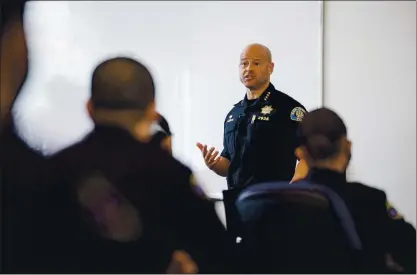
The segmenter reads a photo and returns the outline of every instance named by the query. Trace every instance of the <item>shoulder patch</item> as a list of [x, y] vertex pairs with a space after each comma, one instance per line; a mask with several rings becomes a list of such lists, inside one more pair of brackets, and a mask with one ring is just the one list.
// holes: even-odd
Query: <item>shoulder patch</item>
[[391, 203], [387, 201], [386, 204], [387, 213], [390, 218], [395, 220], [399, 220], [403, 219], [403, 216], [393, 207]]
[[304, 108], [300, 107], [296, 107], [291, 111], [290, 116], [291, 120], [301, 122], [303, 119], [306, 113], [306, 110]]
[[193, 174], [190, 177], [190, 182], [191, 188], [194, 194], [201, 198], [205, 200], [208, 200], [208, 198], [205, 193], [204, 191], [198, 183], [197, 180]]

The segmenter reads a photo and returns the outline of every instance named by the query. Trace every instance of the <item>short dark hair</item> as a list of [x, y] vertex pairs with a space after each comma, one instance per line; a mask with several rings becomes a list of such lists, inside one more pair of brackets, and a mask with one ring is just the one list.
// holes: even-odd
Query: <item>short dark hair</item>
[[155, 98], [155, 88], [153, 79], [149, 71], [144, 65], [137, 61], [126, 57], [117, 57], [105, 61], [98, 65], [94, 72], [92, 77], [91, 94], [91, 100], [96, 109], [102, 108], [112, 110], [123, 110], [144, 111]]
[[319, 108], [307, 114], [304, 118], [299, 127], [299, 132], [301, 145], [305, 146], [310, 156], [315, 160], [322, 160], [333, 156], [339, 152], [341, 138], [347, 135], [347, 129], [342, 119], [333, 111], [327, 108]]
[[20, 20], [23, 20], [24, 11], [26, 0], [0, 0], [0, 23], [1, 21], [0, 30], [0, 36], [3, 35], [4, 27], [8, 22], [14, 18], [16, 18]]

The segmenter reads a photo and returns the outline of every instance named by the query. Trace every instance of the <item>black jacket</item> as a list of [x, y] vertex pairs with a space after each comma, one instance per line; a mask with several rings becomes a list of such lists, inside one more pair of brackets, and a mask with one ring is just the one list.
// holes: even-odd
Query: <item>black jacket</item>
[[[174, 250], [186, 250], [197, 263], [201, 272], [207, 273], [228, 272], [233, 263], [228, 260], [233, 257], [226, 235], [225, 229], [218, 218], [212, 202], [208, 201], [194, 181], [190, 170], [156, 145], [142, 143], [133, 138], [128, 132], [120, 128], [108, 126], [96, 126], [93, 132], [79, 143], [63, 151], [54, 157], [56, 186], [61, 186], [55, 194], [61, 194], [61, 199], [54, 201], [57, 216], [65, 212], [64, 219], [58, 219], [56, 232], [65, 231], [71, 227], [74, 233], [62, 240], [62, 236], [55, 236], [70, 251], [77, 251], [75, 256], [66, 254], [68, 262], [60, 263], [69, 271], [77, 272], [134, 273], [164, 273]], [[89, 226], [89, 217], [85, 215], [77, 200], [75, 189], [80, 180], [98, 171], [139, 211], [144, 230], [141, 238], [137, 241], [123, 244], [101, 238], [93, 228]]]
[[19, 137], [11, 120], [9, 120], [3, 126], [0, 137], [0, 172], [2, 233], [1, 237], [2, 247], [2, 271], [6, 273], [32, 273], [43, 272], [40, 268], [45, 258], [44, 242], [43, 235], [44, 233], [43, 228], [47, 210], [46, 199], [48, 195], [48, 180], [50, 172], [50, 161], [38, 152], [31, 148]]
[[383, 191], [355, 182], [347, 182], [345, 174], [340, 174], [333, 171], [321, 169], [313, 169], [309, 172], [308, 179], [312, 182], [325, 185], [337, 192], [345, 202], [354, 220], [357, 231], [363, 244], [365, 255], [365, 263], [370, 272], [386, 272], [385, 268], [386, 264], [386, 255], [389, 254], [398, 263], [405, 268], [406, 273], [416, 273], [416, 230], [411, 224], [407, 223], [397, 211], [388, 203], [386, 195]]
[[[201, 272], [211, 273], [228, 272], [234, 258], [226, 240], [225, 231], [215, 212], [213, 204], [205, 199], [198, 186], [193, 185], [190, 170], [157, 146], [143, 144], [137, 141], [128, 133], [118, 128], [97, 126], [95, 130], [82, 141], [64, 150], [49, 160], [31, 148], [15, 133], [13, 125], [9, 124], [2, 132], [0, 151], [2, 202], [2, 272], [10, 273], [164, 273], [171, 258], [173, 250], [183, 249], [188, 252], [197, 263]], [[140, 211], [144, 227], [143, 237], [134, 242], [120, 243], [104, 239], [89, 226], [89, 221], [76, 196], [76, 184], [79, 179], [99, 169]]]

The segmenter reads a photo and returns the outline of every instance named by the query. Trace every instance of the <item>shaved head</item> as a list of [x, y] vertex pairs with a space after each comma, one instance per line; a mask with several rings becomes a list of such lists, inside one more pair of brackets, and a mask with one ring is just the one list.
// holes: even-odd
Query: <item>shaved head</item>
[[246, 54], [248, 52], [252, 53], [256, 53], [263, 56], [270, 62], [272, 62], [272, 55], [270, 49], [264, 45], [258, 43], [254, 43], [244, 47], [246, 48], [242, 51], [241, 56]]
[[107, 60], [98, 65], [93, 74], [91, 86], [91, 99], [88, 107], [91, 116], [96, 123], [107, 123], [118, 124], [127, 127], [132, 130], [139, 121], [145, 121], [150, 124], [153, 120], [155, 116], [154, 103], [155, 91], [154, 82], [152, 76], [146, 67], [139, 62], [130, 58], [122, 57], [119, 57]]
[[96, 108], [103, 108], [123, 110], [130, 110], [135, 109], [139, 111], [144, 111], [154, 99], [155, 92], [154, 83], [151, 74], [145, 66], [133, 59], [122, 57], [112, 59], [108, 60], [100, 64], [93, 73], [92, 84], [92, 101]]
[[241, 82], [245, 85], [245, 87], [252, 91], [264, 89], [268, 84], [269, 86], [270, 76], [273, 71], [274, 65], [272, 61], [272, 56], [271, 52], [267, 47], [263, 45], [258, 43], [254, 43], [249, 45], [245, 47], [240, 56], [240, 78]]

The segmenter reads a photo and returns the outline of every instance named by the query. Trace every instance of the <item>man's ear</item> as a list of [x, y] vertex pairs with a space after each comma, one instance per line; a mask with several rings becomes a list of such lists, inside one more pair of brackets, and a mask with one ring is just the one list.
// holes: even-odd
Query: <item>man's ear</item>
[[269, 65], [269, 70], [268, 68], [269, 71], [270, 76], [272, 74], [274, 70], [274, 65], [275, 65], [272, 61]]
[[91, 99], [89, 99], [86, 105], [87, 110], [90, 117], [92, 118], [93, 116], [94, 111], [94, 107], [92, 102]]
[[352, 142], [350, 140], [346, 140], [346, 149], [348, 154], [351, 154]]
[[156, 111], [156, 106], [155, 101], [152, 101], [149, 105], [147, 109], [145, 114], [146, 118], [150, 121], [155, 121], [159, 120], [159, 115]]

